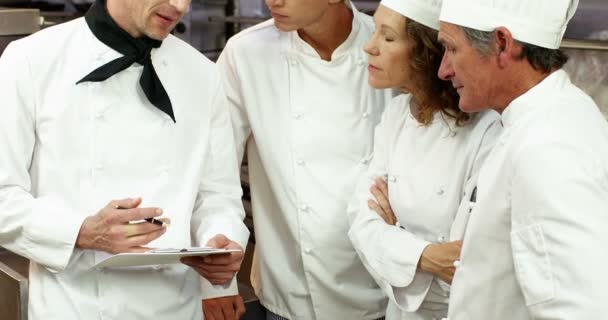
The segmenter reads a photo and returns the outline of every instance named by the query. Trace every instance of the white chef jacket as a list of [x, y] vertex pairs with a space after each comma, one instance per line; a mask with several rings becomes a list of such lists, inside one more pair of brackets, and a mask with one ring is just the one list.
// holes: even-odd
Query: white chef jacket
[[[455, 120], [437, 112], [429, 126], [422, 125], [415, 119], [410, 110], [411, 95], [403, 94], [394, 98], [388, 106], [376, 131], [374, 145], [374, 157], [366, 173], [360, 177], [357, 189], [349, 207], [349, 217], [351, 224], [349, 236], [364, 264], [390, 299], [386, 319], [434, 319], [431, 314], [440, 313], [447, 314], [449, 286], [430, 274], [419, 271], [417, 267], [422, 252], [427, 245], [434, 243], [443, 243], [461, 239], [468, 219], [470, 197], [475, 186], [478, 171], [501, 130], [499, 116], [494, 110], [473, 115], [471, 122], [465, 126], [457, 126]], [[369, 189], [377, 177], [387, 177], [390, 204], [399, 223], [395, 226], [389, 225], [374, 211], [368, 208], [367, 201], [374, 198]]]
[[[172, 223], [165, 234], [149, 246], [177, 248], [205, 244], [212, 236], [222, 233], [245, 247], [248, 232], [242, 221], [244, 214], [230, 119], [225, 107], [226, 102], [215, 66], [186, 44], [171, 35], [160, 48], [152, 51], [152, 62], [172, 101], [177, 123], [149, 102], [138, 84], [143, 66], [135, 65], [103, 82], [75, 84], [86, 74], [121, 55], [96, 39], [82, 18], [42, 31], [24, 39], [11, 43], [0, 60], [0, 94], [2, 98], [0, 124], [0, 245], [31, 260], [29, 298], [29, 319], [201, 319], [201, 278], [190, 268], [182, 264], [104, 271], [92, 269], [93, 265], [109, 254], [75, 248], [75, 243], [82, 221], [105, 206], [110, 200], [140, 196], [144, 199], [141, 207], [161, 207]], [[208, 296], [225, 295], [221, 287], [215, 288], [203, 281]]]
[[480, 172], [477, 203], [471, 214], [462, 252], [462, 259], [453, 282], [449, 316], [450, 320], [501, 319], [605, 319], [608, 312], [608, 278], [604, 277], [608, 258], [608, 168], [608, 125], [595, 104], [589, 97], [571, 83], [567, 74], [560, 69], [511, 103], [502, 115], [504, 131]]
[[282, 32], [275, 28], [272, 20], [250, 28], [230, 39], [218, 62], [226, 79], [226, 86], [239, 156], [243, 155], [247, 140], [249, 172], [256, 243], [251, 281], [262, 304], [274, 313], [292, 320], [374, 319], [383, 316], [386, 305], [385, 297], [360, 262], [347, 237], [348, 226], [346, 214], [347, 203], [358, 177], [367, 167], [372, 151], [373, 131], [392, 92], [372, 89], [367, 84], [367, 60], [362, 48], [373, 32], [373, 25], [370, 17], [355, 11], [350, 37], [333, 53], [331, 61], [323, 61], [316, 52], [294, 32]]

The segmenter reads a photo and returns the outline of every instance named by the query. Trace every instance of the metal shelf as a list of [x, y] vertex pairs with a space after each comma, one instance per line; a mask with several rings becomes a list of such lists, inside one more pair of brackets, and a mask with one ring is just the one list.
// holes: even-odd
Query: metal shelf
[[564, 39], [561, 44], [561, 48], [566, 49], [592, 50], [601, 51], [608, 51], [608, 41], [584, 40]]

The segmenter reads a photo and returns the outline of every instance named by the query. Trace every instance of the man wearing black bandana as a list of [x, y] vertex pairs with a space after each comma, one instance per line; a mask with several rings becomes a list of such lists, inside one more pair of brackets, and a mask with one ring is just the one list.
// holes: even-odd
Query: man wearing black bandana
[[[209, 261], [201, 259], [184, 260], [182, 264], [160, 265], [98, 270], [94, 266], [111, 254], [146, 251], [150, 248], [178, 248], [201, 246], [241, 249], [245, 247], [248, 232], [242, 221], [244, 215], [233, 136], [225, 98], [215, 65], [189, 45], [168, 34], [188, 9], [191, 0], [97, 0], [85, 17], [47, 29], [10, 44], [0, 61], [0, 245], [31, 260], [28, 319], [62, 320], [82, 319], [202, 319], [201, 299], [236, 294], [235, 272], [240, 268], [242, 252], [214, 257]], [[233, 309], [218, 310], [233, 318], [241, 311], [235, 299]], [[154, 217], [164, 222], [162, 226], [143, 220]]]

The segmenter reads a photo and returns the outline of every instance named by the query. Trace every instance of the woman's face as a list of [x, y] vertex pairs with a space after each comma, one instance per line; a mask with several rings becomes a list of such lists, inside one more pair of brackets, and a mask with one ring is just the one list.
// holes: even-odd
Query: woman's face
[[406, 18], [400, 14], [380, 4], [374, 16], [374, 21], [376, 30], [364, 47], [364, 51], [369, 55], [369, 64], [368, 68], [369, 72], [368, 81], [371, 86], [377, 89], [395, 88], [399, 88], [409, 92], [413, 86], [410, 73], [409, 61], [413, 44], [408, 38], [406, 31]]

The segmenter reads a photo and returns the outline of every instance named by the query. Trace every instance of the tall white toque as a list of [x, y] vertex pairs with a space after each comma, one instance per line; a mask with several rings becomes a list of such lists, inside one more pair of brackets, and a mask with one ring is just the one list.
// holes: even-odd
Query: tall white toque
[[512, 34], [514, 39], [530, 44], [550, 49], [558, 49], [560, 45], [567, 26], [577, 9], [579, 0], [444, 0], [440, 17], [441, 21], [482, 31], [493, 31], [499, 27], [506, 27]]
[[441, 11], [442, 4], [442, 0], [382, 0], [380, 4], [399, 13], [407, 18], [415, 21], [433, 29], [439, 30], [439, 15]]

